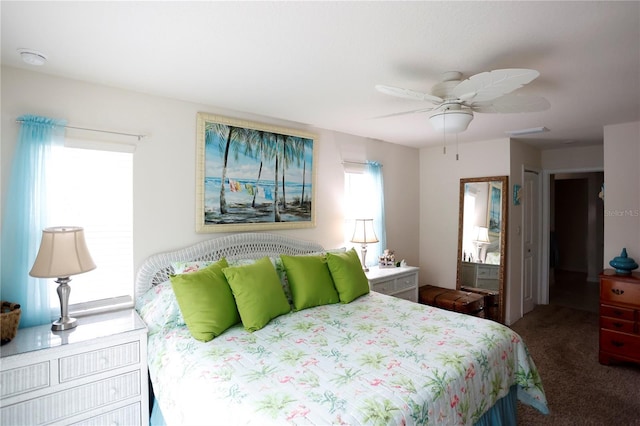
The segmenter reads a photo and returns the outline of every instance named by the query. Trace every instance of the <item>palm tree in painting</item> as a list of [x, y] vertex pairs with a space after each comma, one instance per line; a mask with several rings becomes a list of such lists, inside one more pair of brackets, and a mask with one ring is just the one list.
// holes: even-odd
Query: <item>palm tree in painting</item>
[[275, 162], [274, 185], [274, 222], [281, 222], [281, 217], [278, 205], [278, 191], [279, 169], [282, 153], [284, 150], [285, 141], [285, 136], [280, 134], [274, 134], [275, 138], [275, 147], [274, 151], [275, 155]]
[[213, 144], [216, 138], [218, 141], [218, 147], [223, 157], [223, 168], [221, 177], [220, 192], [220, 214], [225, 214], [228, 212], [225, 195], [225, 184], [227, 172], [228, 157], [231, 150], [237, 160], [241, 140], [246, 142], [248, 129], [231, 126], [219, 123], [207, 122], [205, 128], [205, 145]]
[[253, 189], [252, 200], [252, 208], [255, 208], [255, 203], [258, 192], [258, 185], [260, 181], [263, 167], [265, 159], [269, 157], [269, 151], [268, 147], [269, 143], [269, 133], [262, 131], [252, 131], [248, 138], [245, 145], [245, 155], [252, 158], [257, 159], [259, 158], [258, 174], [255, 185]]
[[300, 165], [300, 156], [298, 150], [299, 149], [297, 141], [299, 138], [292, 136], [283, 136], [282, 157], [282, 193], [282, 203], [283, 209], [286, 209], [286, 172], [287, 167], [293, 162], [291, 161], [297, 160], [297, 164]]
[[300, 138], [296, 138], [296, 142], [299, 146], [297, 151], [302, 158], [303, 163], [302, 180], [302, 191], [300, 201], [300, 206], [302, 207], [304, 203], [305, 196], [306, 176], [306, 155], [307, 149], [312, 149], [313, 145], [313, 140], [308, 138], [304, 138], [298, 137]]

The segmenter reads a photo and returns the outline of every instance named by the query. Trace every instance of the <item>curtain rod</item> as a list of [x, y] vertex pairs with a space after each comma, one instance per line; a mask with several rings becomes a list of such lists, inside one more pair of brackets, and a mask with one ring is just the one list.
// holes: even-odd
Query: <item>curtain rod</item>
[[[141, 139], [146, 137], [146, 135], [138, 134], [125, 133], [121, 132], [112, 131], [96, 129], [80, 127], [74, 126], [67, 125], [63, 126], [63, 127], [71, 129], [75, 129], [80, 130], [96, 132], [112, 134], [135, 137], [140, 141]], [[24, 122], [24, 120], [18, 119], [16, 119], [16, 122], [20, 123]]]

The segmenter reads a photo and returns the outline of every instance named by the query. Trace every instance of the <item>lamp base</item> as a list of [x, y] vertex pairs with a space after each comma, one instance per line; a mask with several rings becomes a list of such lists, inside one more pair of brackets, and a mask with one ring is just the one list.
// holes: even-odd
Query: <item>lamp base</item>
[[364, 273], [365, 272], [369, 272], [369, 268], [366, 265], [366, 264], [367, 244], [362, 243], [361, 248], [362, 265]]
[[71, 329], [77, 327], [77, 320], [68, 316], [68, 301], [71, 290], [70, 286], [67, 284], [71, 281], [69, 277], [62, 277], [55, 280], [58, 284], [57, 291], [61, 307], [61, 314], [60, 318], [52, 323], [51, 329], [54, 331], [61, 331]]
[[69, 317], [62, 317], [56, 321], [53, 322], [51, 327], [52, 331], [62, 331], [74, 328], [77, 326], [77, 319]]

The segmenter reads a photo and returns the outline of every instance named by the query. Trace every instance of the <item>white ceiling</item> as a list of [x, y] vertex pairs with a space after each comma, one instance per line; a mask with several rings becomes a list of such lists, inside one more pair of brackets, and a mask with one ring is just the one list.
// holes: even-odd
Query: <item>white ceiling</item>
[[[442, 143], [442, 136], [430, 127], [427, 113], [377, 119], [381, 115], [416, 109], [430, 104], [383, 95], [373, 88], [378, 83], [429, 92], [444, 71], [461, 71], [467, 76], [499, 68], [530, 68], [540, 71], [540, 77], [517, 92], [546, 97], [552, 106], [545, 112], [518, 114], [476, 114], [467, 131], [458, 135], [459, 143], [506, 137], [504, 131], [545, 126], [552, 131], [524, 139], [542, 147], [564, 147], [569, 140], [577, 145], [602, 143], [604, 125], [640, 120], [640, 2], [573, 2], [462, 2], [452, 1], [400, 2], [45, 2], [1, 1], [1, 64], [95, 83], [281, 119], [415, 147]], [[46, 54], [49, 62], [38, 68], [22, 62], [16, 48], [32, 48]]]

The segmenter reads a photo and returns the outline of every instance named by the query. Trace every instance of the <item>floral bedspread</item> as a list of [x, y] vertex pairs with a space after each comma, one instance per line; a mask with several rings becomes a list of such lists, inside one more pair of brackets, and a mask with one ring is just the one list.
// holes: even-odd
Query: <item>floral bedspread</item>
[[499, 399], [507, 394], [511, 385], [517, 384], [519, 399], [547, 413], [546, 397], [536, 367], [519, 335], [507, 327], [494, 322], [418, 304], [373, 292], [347, 304], [327, 305], [287, 314], [273, 320], [263, 329], [249, 334], [239, 324], [205, 344], [192, 338], [184, 324], [151, 331], [148, 342], [148, 364], [155, 393], [164, 418], [169, 425], [230, 424], [389, 425], [469, 425], [474, 423]]

